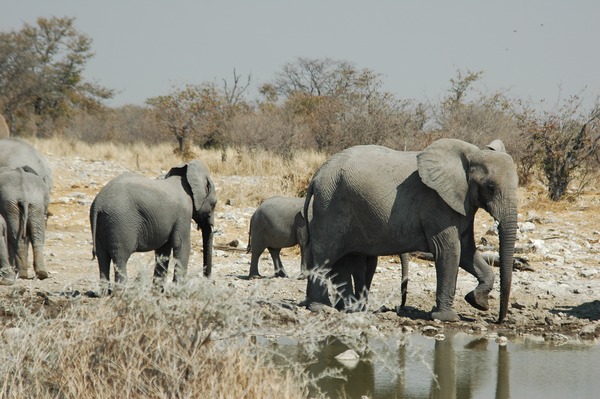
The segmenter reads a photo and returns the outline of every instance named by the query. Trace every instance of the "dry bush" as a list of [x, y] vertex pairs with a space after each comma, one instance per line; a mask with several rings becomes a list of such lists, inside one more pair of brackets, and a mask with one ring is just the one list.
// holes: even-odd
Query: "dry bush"
[[[73, 299], [56, 318], [48, 318], [44, 311], [37, 313], [24, 308], [12, 312], [20, 315], [13, 328], [0, 331], [0, 397], [7, 398], [37, 397], [120, 398], [128, 397], [167, 398], [207, 397], [214, 398], [295, 398], [306, 397], [301, 371], [288, 366], [286, 370], [276, 369], [260, 345], [255, 344], [249, 331], [257, 314], [250, 306], [230, 298], [231, 292], [213, 288], [210, 282], [203, 281], [178, 288], [159, 298], [144, 292], [147, 287], [131, 287], [120, 296], [104, 299]], [[61, 298], [48, 298], [47, 301], [57, 301]], [[241, 315], [253, 315], [248, 318]]]

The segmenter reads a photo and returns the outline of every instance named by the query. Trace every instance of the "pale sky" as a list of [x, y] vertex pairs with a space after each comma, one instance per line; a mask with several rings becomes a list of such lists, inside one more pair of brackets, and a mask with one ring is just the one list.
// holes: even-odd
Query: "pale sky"
[[76, 17], [76, 29], [92, 38], [95, 55], [85, 70], [86, 79], [118, 91], [108, 105], [143, 104], [147, 98], [168, 93], [185, 85], [232, 78], [233, 69], [243, 76], [252, 75], [254, 88], [272, 79], [285, 63], [294, 61], [296, 57], [323, 58], [350, 61], [358, 68], [369, 68], [382, 75], [384, 89], [403, 99], [435, 102], [445, 95], [457, 70], [484, 71], [478, 88], [484, 92], [505, 91], [509, 96], [537, 102], [542, 99], [554, 105], [559, 98], [583, 92], [587, 102], [592, 103], [600, 93], [600, 0], [510, 0], [506, 1], [392, 0], [357, 1], [353, 0], [168, 0], [0, 0], [0, 31], [20, 30], [24, 23], [34, 24], [37, 17]]

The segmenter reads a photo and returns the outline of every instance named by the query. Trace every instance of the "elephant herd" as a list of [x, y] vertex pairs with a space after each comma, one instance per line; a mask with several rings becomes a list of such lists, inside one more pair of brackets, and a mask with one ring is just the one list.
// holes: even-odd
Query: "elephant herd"
[[[458, 321], [453, 305], [459, 266], [477, 278], [478, 284], [464, 299], [479, 310], [489, 310], [488, 298], [494, 284], [494, 272], [476, 249], [473, 224], [476, 212], [481, 207], [498, 222], [500, 246], [500, 305], [498, 322], [504, 321], [508, 309], [517, 226], [517, 173], [512, 159], [498, 139], [482, 149], [458, 139], [439, 139], [420, 152], [398, 151], [375, 145], [350, 147], [332, 156], [316, 171], [309, 184], [305, 198], [270, 197], [258, 207], [250, 221], [248, 252], [252, 252], [249, 277], [259, 277], [258, 260], [266, 248], [270, 251], [277, 277], [288, 277], [279, 257], [280, 249], [300, 244], [302, 274], [307, 280], [305, 306], [315, 309], [325, 305], [348, 310], [364, 310], [379, 256], [401, 254], [403, 276], [402, 291], [405, 300], [409, 253], [413, 251], [431, 252], [435, 260], [437, 286], [432, 318], [444, 321]], [[208, 169], [202, 162], [197, 160], [173, 168], [162, 179], [151, 179], [132, 173], [125, 173], [110, 181], [97, 195], [89, 210], [94, 256], [98, 262], [102, 294], [123, 286], [127, 276], [127, 261], [133, 252], [155, 251], [154, 283], [162, 288], [172, 254], [175, 282], [181, 282], [186, 275], [190, 253], [190, 220], [202, 231], [204, 276], [211, 277], [214, 211], [217, 200], [215, 187]], [[27, 248], [32, 244], [36, 277], [42, 279], [49, 277], [43, 262], [44, 235], [52, 178], [48, 165], [35, 149], [21, 140], [7, 138], [0, 141], [0, 284], [11, 285], [16, 277], [27, 278]], [[114, 286], [110, 282], [111, 262], [114, 266]]]

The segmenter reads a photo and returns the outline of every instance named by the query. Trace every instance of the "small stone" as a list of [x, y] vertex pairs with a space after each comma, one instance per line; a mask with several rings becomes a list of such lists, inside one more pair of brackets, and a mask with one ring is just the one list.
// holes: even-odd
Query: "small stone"
[[521, 232], [530, 232], [535, 230], [536, 228], [535, 224], [531, 222], [530, 222], [519, 223], [518, 227]]
[[582, 327], [579, 333], [579, 337], [582, 339], [589, 340], [593, 340], [599, 335], [598, 330], [600, 330], [600, 325], [598, 324], [589, 324], [583, 327]]
[[506, 346], [508, 342], [508, 338], [504, 336], [498, 336], [500, 337], [496, 338], [496, 342], [500, 345], [498, 346]]

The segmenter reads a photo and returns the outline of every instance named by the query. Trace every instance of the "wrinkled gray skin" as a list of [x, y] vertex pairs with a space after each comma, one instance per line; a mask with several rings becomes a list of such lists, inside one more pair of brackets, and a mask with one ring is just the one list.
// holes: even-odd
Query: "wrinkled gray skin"
[[310, 308], [315, 303], [330, 305], [326, 282], [318, 271], [336, 269], [336, 264], [345, 254], [363, 254], [367, 256], [379, 256], [418, 251], [431, 252], [435, 259], [437, 280], [436, 305], [431, 314], [432, 318], [444, 321], [457, 321], [458, 316], [453, 307], [457, 275], [459, 266], [477, 278], [478, 286], [464, 298], [477, 309], [488, 310], [488, 295], [493, 288], [494, 272], [476, 249], [473, 228], [475, 213], [481, 207], [499, 222], [501, 299], [498, 322], [502, 322], [507, 315], [517, 223], [517, 206], [516, 193], [518, 180], [513, 160], [508, 154], [488, 149], [482, 150], [464, 141], [453, 139], [439, 139], [421, 152], [402, 152], [379, 146], [355, 146], [334, 155], [319, 168], [309, 186], [305, 203], [305, 212], [313, 200], [313, 216], [309, 223], [309, 247], [311, 252], [307, 266], [310, 275], [307, 281], [307, 303]]
[[133, 252], [155, 251], [155, 261], [154, 280], [157, 285], [163, 286], [171, 253], [175, 264], [173, 281], [180, 282], [186, 276], [190, 253], [190, 230], [191, 220], [195, 221], [202, 232], [204, 276], [210, 277], [212, 265], [214, 210], [217, 200], [215, 188], [207, 168], [202, 162], [196, 160], [187, 164], [172, 168], [164, 179], [153, 180], [133, 173], [125, 173], [110, 181], [97, 195], [90, 208], [90, 221], [94, 247], [93, 254], [98, 260], [101, 284], [103, 289], [102, 294], [106, 294], [110, 279], [110, 265], [112, 260], [115, 266], [115, 282], [117, 286], [122, 285], [127, 279], [127, 261]]
[[52, 173], [48, 164], [45, 160], [34, 147], [24, 141], [17, 138], [5, 138], [0, 140], [0, 167], [4, 167], [15, 168], [25, 166], [29, 166], [44, 181], [49, 193], [51, 192], [53, 182]]
[[43, 180], [29, 166], [14, 168], [0, 167], [0, 212], [6, 221], [8, 244], [9, 263], [18, 269], [19, 278], [28, 278], [28, 247], [30, 243], [33, 249], [33, 265], [37, 278], [44, 279], [48, 277], [45, 265], [43, 252], [44, 248], [46, 223], [50, 198], [47, 188]]
[[304, 272], [306, 268], [305, 264], [306, 224], [303, 214], [304, 198], [295, 198], [279, 196], [275, 196], [267, 199], [257, 208], [250, 221], [248, 252], [252, 252], [249, 274], [250, 278], [260, 277], [258, 266], [259, 259], [265, 249], [268, 249], [273, 261], [276, 277], [288, 277], [280, 258], [280, 249], [299, 245], [301, 256], [301, 271]]
[[[334, 297], [334, 305], [337, 310], [354, 311], [367, 311], [368, 294], [377, 265], [377, 257], [358, 254], [348, 254], [335, 263], [328, 275], [331, 279], [335, 290]], [[402, 279], [401, 286], [401, 307], [404, 307], [407, 298], [408, 277], [410, 254], [400, 254], [401, 266], [401, 275]]]
[[10, 265], [9, 261], [8, 246], [8, 232], [6, 223], [2, 215], [0, 213], [0, 285], [10, 285], [14, 284], [15, 276], [14, 267]]

